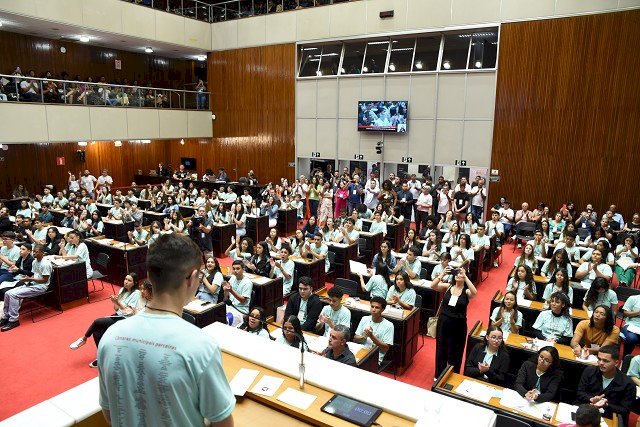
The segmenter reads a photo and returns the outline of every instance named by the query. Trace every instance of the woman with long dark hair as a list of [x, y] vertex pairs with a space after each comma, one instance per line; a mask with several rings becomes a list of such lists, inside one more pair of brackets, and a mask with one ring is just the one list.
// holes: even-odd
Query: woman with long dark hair
[[556, 348], [551, 346], [546, 346], [539, 350], [536, 355], [522, 364], [518, 373], [515, 384], [515, 390], [529, 402], [541, 403], [551, 401], [558, 401], [559, 387], [563, 376], [562, 372], [559, 368], [560, 362], [559, 354]]
[[597, 305], [602, 305], [608, 307], [612, 310], [614, 316], [616, 316], [618, 308], [618, 301], [616, 291], [611, 290], [609, 281], [603, 278], [599, 277], [592, 282], [591, 286], [585, 295], [583, 302], [583, 309], [586, 311], [593, 311]]
[[212, 256], [207, 259], [204, 267], [200, 272], [200, 282], [198, 290], [195, 298], [215, 304], [220, 301], [223, 297], [222, 283], [224, 280], [218, 260]]
[[550, 309], [544, 311], [539, 314], [533, 326], [537, 338], [547, 341], [556, 342], [562, 344], [568, 344], [573, 336], [573, 325], [571, 317], [569, 313], [570, 304], [567, 295], [561, 292], [556, 292], [549, 297], [549, 305]]
[[615, 317], [609, 306], [602, 305], [598, 305], [593, 311], [592, 317], [588, 320], [583, 320], [577, 324], [572, 340], [570, 344], [575, 355], [579, 357], [590, 354], [597, 355], [599, 348], [608, 345], [618, 345], [620, 330], [615, 324]]
[[517, 297], [516, 293], [512, 291], [507, 291], [504, 296], [500, 305], [493, 310], [490, 318], [492, 327], [500, 328], [504, 332], [514, 333], [518, 334], [523, 325], [523, 318], [522, 313], [518, 310]]
[[282, 326], [282, 333], [276, 340], [276, 342], [294, 347], [299, 348], [302, 344], [300, 337], [302, 336], [303, 332], [301, 326], [300, 321], [297, 316], [291, 314], [285, 321]]
[[571, 304], [573, 303], [573, 290], [569, 283], [569, 277], [568, 272], [563, 268], [561, 268], [556, 270], [554, 275], [552, 279], [545, 287], [543, 295], [543, 299], [547, 304], [551, 295], [556, 292], [560, 292], [564, 293], [568, 297]]
[[[477, 290], [466, 274], [466, 270], [460, 266], [455, 272], [448, 266], [432, 281], [432, 287], [439, 292], [444, 292], [441, 312], [437, 325], [435, 378], [441, 374], [448, 365], [453, 366], [455, 372], [460, 372], [467, 334], [467, 309], [469, 302], [477, 295]], [[445, 281], [445, 276], [452, 276], [452, 284]]]
[[365, 285], [365, 283], [362, 274], [358, 274], [360, 281], [361, 289], [365, 292], [369, 292], [371, 297], [377, 296], [386, 299], [388, 291], [392, 284], [389, 275], [389, 270], [386, 264], [382, 262], [375, 263], [375, 272], [369, 279]]
[[[137, 274], [132, 272], [125, 277], [122, 288], [117, 296], [113, 295], [110, 297], [115, 311], [113, 315], [96, 319], [92, 323], [83, 336], [73, 342], [70, 346], [71, 349], [75, 350], [84, 345], [89, 337], [93, 336], [96, 347], [97, 348], [102, 337], [108, 328], [117, 322], [132, 316], [141, 311], [146, 307], [146, 303], [152, 299], [152, 285], [147, 281], [143, 282], [142, 291], [139, 288], [139, 282]], [[97, 368], [97, 359], [90, 363], [90, 367]]]
[[372, 266], [374, 267], [380, 263], [386, 264], [386, 265], [389, 270], [390, 274], [395, 267], [397, 262], [395, 258], [391, 253], [391, 246], [389, 241], [384, 240], [380, 246], [379, 250], [374, 256], [372, 260]]
[[239, 325], [238, 329], [251, 333], [255, 334], [260, 337], [266, 338], [271, 340], [275, 340], [270, 334], [267, 328], [266, 319], [266, 315], [264, 309], [256, 306], [251, 309], [248, 316], [245, 316], [244, 322]]

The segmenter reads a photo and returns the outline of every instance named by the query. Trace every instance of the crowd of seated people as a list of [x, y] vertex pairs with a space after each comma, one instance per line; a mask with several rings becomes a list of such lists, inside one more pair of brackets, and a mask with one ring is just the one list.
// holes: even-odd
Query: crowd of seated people
[[[398, 261], [386, 239], [373, 257], [371, 278], [361, 277], [360, 284], [371, 296], [371, 317], [365, 317], [355, 332], [355, 339], [370, 346], [377, 345], [383, 354], [393, 343], [393, 330], [379, 314], [388, 304], [411, 310], [415, 304], [415, 292], [410, 281], [420, 275], [418, 255], [439, 260], [431, 276], [434, 289], [443, 293], [445, 302], [438, 327], [437, 361], [440, 372], [448, 363], [476, 378], [502, 385], [509, 358], [503, 334], [520, 334], [525, 326], [530, 326], [539, 340], [569, 346], [576, 358], [596, 357], [598, 365], [588, 368], [576, 388], [579, 401], [601, 408], [606, 416], [617, 413], [625, 419], [631, 408], [631, 380], [617, 369], [622, 341], [625, 355], [632, 353], [640, 338], [635, 327], [640, 315], [640, 296], [631, 296], [621, 309], [626, 323], [619, 327], [614, 320], [619, 303], [611, 287], [632, 285], [637, 265], [640, 215], [636, 214], [626, 223], [613, 204], [600, 218], [589, 205], [581, 213], [569, 202], [556, 213], [542, 205], [530, 212], [526, 203], [515, 213], [506, 199], [489, 210], [490, 219], [476, 218], [473, 207], [484, 209], [484, 181], [479, 177], [470, 185], [464, 177], [454, 186], [441, 178], [436, 182], [411, 176], [403, 180], [392, 174], [381, 183], [375, 172], [363, 183], [360, 170], [338, 172], [317, 170], [290, 183], [285, 179], [264, 185], [256, 199], [247, 192], [239, 197], [227, 183], [228, 177], [221, 167], [216, 175], [210, 170], [199, 180], [220, 183], [218, 191], [196, 187], [189, 172], [180, 167], [172, 174], [160, 165], [161, 175], [168, 178], [163, 184], [116, 189], [105, 170], [99, 180], [86, 171], [79, 181], [70, 174], [69, 187], [53, 195], [49, 190], [23, 201], [11, 230], [42, 249], [64, 256], [62, 237], [46, 224], [50, 209], [67, 209], [64, 221], [84, 237], [100, 234], [100, 223], [106, 219], [95, 213], [97, 203], [112, 205], [107, 218], [136, 222], [137, 204], [142, 200], [149, 202], [149, 209], [169, 216], [146, 231], [137, 221], [129, 241], [147, 245], [154, 235], [169, 232], [185, 233], [198, 242], [207, 260], [198, 297], [212, 302], [229, 297], [241, 311], [231, 318], [245, 330], [269, 338], [260, 322], [244, 319], [242, 309], [258, 319], [263, 317], [251, 302], [251, 283], [245, 272], [283, 278], [284, 294], [292, 292], [287, 309], [281, 343], [297, 346], [296, 333], [304, 330], [330, 336], [330, 346], [323, 354], [353, 363], [342, 342], [350, 335], [336, 325], [350, 326], [338, 292], [328, 293], [332, 303], [325, 311], [311, 290], [311, 278], [302, 277], [295, 283], [291, 255], [326, 259], [329, 244], [355, 242], [364, 219], [383, 234], [387, 224], [403, 225], [417, 219], [407, 232], [402, 245], [404, 254]], [[500, 306], [493, 310], [484, 344], [472, 350], [463, 368], [467, 306], [478, 292], [466, 273], [476, 250], [492, 248], [498, 252], [523, 221], [536, 223], [536, 230], [517, 257]], [[557, 349], [544, 346], [529, 363], [520, 366], [514, 386], [525, 399], [536, 402], [556, 400], [562, 375]], [[294, 208], [302, 220], [294, 236], [280, 236], [274, 227], [264, 242], [254, 242], [242, 232], [247, 215], [272, 215], [282, 208]], [[212, 224], [235, 224], [237, 232], [226, 253], [233, 258], [231, 280], [225, 281], [207, 243], [199, 240], [210, 233]], [[570, 280], [575, 276], [587, 290], [582, 305], [590, 316], [574, 327], [569, 310], [574, 297]], [[520, 303], [524, 300], [543, 300], [547, 305], [532, 325], [524, 325]], [[539, 296], [533, 278], [537, 272], [548, 282]], [[179, 207], [190, 206], [195, 214], [190, 218], [181, 218]], [[640, 359], [635, 358], [628, 374], [637, 379]], [[254, 173], [250, 173], [243, 182], [258, 183]], [[0, 208], [0, 226], [10, 213]], [[17, 197], [29, 196], [20, 186], [13, 195]], [[541, 268], [537, 258], [546, 258]]]
[[[0, 78], [0, 101], [40, 102], [51, 103], [62, 103], [78, 105], [97, 105], [166, 108], [170, 105], [167, 91], [148, 89], [148, 87], [162, 87], [162, 84], [140, 82], [134, 80], [116, 78], [109, 83], [104, 75], [94, 80], [91, 76], [84, 78], [78, 74], [73, 78], [65, 71], [61, 72], [59, 76], [55, 76], [49, 71], [43, 72], [39, 77], [45, 80], [34, 80], [38, 77], [34, 69], [23, 74], [20, 66], [11, 72], [12, 78]], [[204, 101], [198, 99], [198, 104], [204, 105]]]

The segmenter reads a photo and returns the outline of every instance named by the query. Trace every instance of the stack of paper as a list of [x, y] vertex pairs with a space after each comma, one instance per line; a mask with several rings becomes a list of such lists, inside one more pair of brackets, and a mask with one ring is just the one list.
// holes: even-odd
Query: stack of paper
[[500, 401], [500, 404], [518, 411], [523, 412], [536, 418], [541, 419], [545, 413], [554, 414], [556, 409], [557, 404], [549, 402], [536, 404], [528, 401], [515, 391], [511, 389], [505, 388], [503, 391], [503, 395]]
[[191, 311], [196, 313], [200, 313], [205, 311], [211, 308], [215, 305], [211, 303], [208, 303], [205, 301], [197, 299], [194, 299], [184, 307], [186, 310]]
[[403, 309], [399, 309], [388, 305], [387, 306], [383, 312], [383, 314], [396, 319], [402, 319], [403, 315]]
[[457, 393], [485, 403], [488, 403], [494, 394], [494, 388], [476, 381], [465, 379], [456, 387], [455, 392]]
[[357, 274], [361, 274], [364, 276], [368, 276], [369, 274], [368, 269], [367, 271], [367, 266], [363, 263], [351, 260], [349, 261], [350, 267], [350, 272], [357, 275]]
[[518, 304], [519, 306], [524, 307], [530, 307], [532, 301], [527, 299], [519, 299]]

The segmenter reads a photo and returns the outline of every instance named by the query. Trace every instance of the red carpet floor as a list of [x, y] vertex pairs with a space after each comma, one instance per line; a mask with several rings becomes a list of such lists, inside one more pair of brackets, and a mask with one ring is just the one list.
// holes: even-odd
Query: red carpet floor
[[[69, 344], [82, 335], [95, 318], [111, 314], [113, 310], [110, 300], [104, 300], [68, 310], [62, 314], [33, 324], [28, 316], [21, 316], [22, 325], [17, 329], [4, 333], [0, 333], [0, 415], [1, 420], [86, 381], [97, 375], [97, 370], [87, 366], [95, 358], [96, 350], [92, 340], [76, 351], [69, 350]], [[505, 248], [504, 259], [500, 267], [491, 271], [488, 279], [479, 285], [479, 294], [469, 305], [468, 322], [470, 327], [478, 320], [486, 322], [489, 315], [490, 300], [497, 290], [505, 287], [507, 274], [511, 268], [516, 254], [511, 253], [513, 247], [508, 244]], [[415, 357], [412, 365], [398, 380], [423, 388], [430, 388], [433, 381], [435, 349], [435, 340], [425, 336], [424, 346]], [[110, 287], [100, 294], [105, 299], [111, 291]], [[226, 259], [221, 264], [229, 264]], [[47, 314], [41, 311], [40, 316]]]

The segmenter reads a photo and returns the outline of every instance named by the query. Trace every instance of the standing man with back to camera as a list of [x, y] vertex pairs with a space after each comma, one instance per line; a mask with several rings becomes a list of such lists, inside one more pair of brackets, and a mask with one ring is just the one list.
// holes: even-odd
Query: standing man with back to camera
[[160, 235], [155, 245], [150, 246], [147, 258], [148, 277], [153, 287], [154, 297], [143, 312], [117, 323], [107, 330], [98, 348], [98, 362], [100, 389], [100, 402], [106, 421], [115, 426], [195, 426], [210, 425], [226, 427], [234, 426], [232, 412], [235, 406], [235, 399], [230, 389], [222, 365], [220, 349], [215, 339], [181, 318], [183, 306], [193, 299], [199, 286], [199, 271], [201, 264], [201, 251], [189, 238], [176, 233]]

